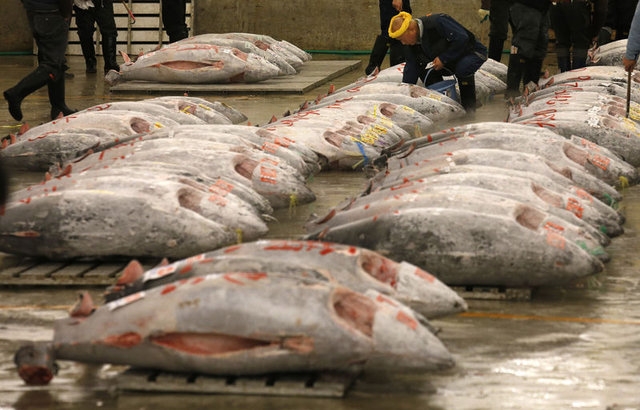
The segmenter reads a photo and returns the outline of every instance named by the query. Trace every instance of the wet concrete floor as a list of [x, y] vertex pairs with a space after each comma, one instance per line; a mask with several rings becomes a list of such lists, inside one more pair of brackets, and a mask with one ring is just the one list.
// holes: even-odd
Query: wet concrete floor
[[[76, 297], [77, 288], [0, 288], [0, 410], [18, 409], [177, 409], [308, 409], [312, 410], [383, 409], [640, 409], [640, 256], [638, 244], [640, 225], [640, 188], [626, 189], [621, 208], [627, 218], [624, 235], [614, 239], [608, 249], [612, 257], [604, 273], [580, 284], [559, 288], [536, 290], [529, 301], [468, 300], [470, 308], [468, 313], [433, 321], [441, 330], [440, 336], [457, 361], [457, 367], [449, 372], [413, 375], [362, 375], [343, 399], [327, 399], [225, 395], [144, 394], [115, 392], [111, 378], [121, 369], [108, 367], [93, 369], [62, 361], [60, 373], [48, 387], [27, 388], [17, 376], [12, 360], [14, 352], [24, 341], [52, 339], [52, 322], [64, 316]], [[278, 221], [271, 224], [269, 238], [296, 238], [303, 233], [302, 224], [312, 212], [321, 213], [362, 189], [367, 179], [359, 173], [331, 172], [315, 176], [309, 184], [319, 198], [315, 203], [276, 213]], [[327, 91], [325, 86], [303, 95], [197, 95], [204, 98], [226, 102], [245, 113], [253, 124], [265, 124], [273, 114], [278, 116]], [[70, 57], [69, 62], [75, 78], [67, 80], [67, 100], [70, 107], [83, 108], [107, 101], [143, 99], [153, 95], [111, 94], [98, 77], [86, 77], [81, 57]], [[34, 57], [21, 56], [0, 58], [0, 86], [4, 91], [33, 68]], [[49, 105], [44, 89], [28, 97], [23, 104], [26, 121], [35, 125], [47, 120]], [[497, 99], [480, 108], [474, 117], [465, 118], [462, 122], [501, 121], [507, 116], [503, 103]], [[0, 106], [0, 124], [2, 136], [16, 129], [3, 100]], [[13, 174], [13, 187], [39, 181], [41, 174]], [[362, 74], [359, 69], [332, 82], [338, 87], [351, 83]], [[96, 300], [100, 300], [101, 289], [89, 289]], [[320, 56], [315, 58], [343, 58], [339, 56]]]

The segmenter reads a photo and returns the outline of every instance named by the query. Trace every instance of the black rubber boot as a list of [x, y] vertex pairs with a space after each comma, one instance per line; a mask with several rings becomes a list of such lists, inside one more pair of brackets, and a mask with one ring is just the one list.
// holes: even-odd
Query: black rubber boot
[[184, 29], [186, 30], [179, 30], [175, 32], [170, 33], [166, 33], [169, 35], [169, 39], [170, 43], [173, 43], [189, 37], [189, 35], [188, 30]]
[[60, 76], [57, 80], [51, 79], [47, 82], [49, 99], [51, 106], [51, 120], [55, 120], [61, 113], [64, 117], [78, 111], [70, 108], [66, 105], [65, 98], [65, 83], [64, 76]]
[[85, 64], [86, 68], [85, 72], [89, 74], [96, 73], [97, 71], [96, 67], [97, 63], [94, 43], [93, 34], [90, 36], [79, 36], [82, 52], [85, 60]]
[[375, 40], [374, 45], [371, 52], [369, 62], [365, 70], [365, 75], [370, 75], [376, 68], [380, 68], [383, 62], [388, 50], [389, 46], [387, 40], [384, 36], [378, 35]]
[[119, 72], [120, 68], [117, 62], [116, 55], [116, 49], [117, 45], [116, 41], [116, 37], [104, 37], [102, 40], [102, 48], [104, 60], [104, 71], [105, 75], [109, 70], [114, 70]]
[[571, 70], [571, 61], [568, 50], [564, 49], [563, 50], [559, 50], [557, 53], [557, 58], [558, 68], [560, 72], [565, 72]]
[[466, 77], [458, 78], [458, 84], [460, 92], [460, 97], [461, 105], [466, 109], [467, 113], [471, 113], [475, 112], [477, 104], [476, 97], [475, 78], [474, 74]]
[[501, 61], [503, 50], [504, 44], [504, 40], [499, 40], [490, 38], [489, 42], [488, 53], [488, 58], [492, 59], [499, 62]]
[[38, 67], [24, 78], [16, 85], [3, 93], [4, 97], [7, 101], [9, 106], [9, 111], [14, 120], [21, 121], [23, 117], [21, 109], [21, 103], [25, 97], [47, 84], [49, 77], [49, 73], [43, 67]]
[[571, 65], [571, 69], [576, 69], [586, 67], [587, 53], [588, 49], [578, 49], [574, 48], [573, 51], [573, 57]]
[[525, 67], [523, 77], [523, 81], [524, 85], [528, 85], [532, 82], [534, 83], [537, 89], [538, 84], [542, 73], [541, 72], [543, 61], [542, 59], [531, 58], [533, 59], [529, 59]]
[[505, 95], [508, 98], [520, 96], [520, 87], [524, 73], [525, 68], [527, 60], [516, 54], [510, 54], [507, 75], [507, 89]]

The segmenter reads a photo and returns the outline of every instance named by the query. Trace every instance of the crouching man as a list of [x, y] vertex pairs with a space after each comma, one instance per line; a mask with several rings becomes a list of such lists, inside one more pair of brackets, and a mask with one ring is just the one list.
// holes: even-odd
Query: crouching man
[[[415, 84], [419, 78], [423, 79], [426, 86], [442, 80], [442, 73], [445, 68], [457, 77], [461, 103], [467, 112], [474, 112], [476, 107], [475, 73], [487, 59], [487, 49], [472, 33], [447, 14], [431, 14], [418, 18], [414, 18], [408, 13], [402, 12], [392, 18], [389, 28], [389, 36], [399, 40], [408, 48], [406, 54], [406, 63], [403, 75], [403, 82]], [[426, 79], [429, 63], [432, 63], [433, 68]]]

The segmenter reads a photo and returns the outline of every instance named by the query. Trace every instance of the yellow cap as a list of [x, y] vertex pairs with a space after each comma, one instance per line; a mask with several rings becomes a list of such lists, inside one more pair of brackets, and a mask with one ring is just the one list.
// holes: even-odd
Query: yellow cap
[[[391, 19], [390, 24], [388, 29], [388, 33], [391, 38], [398, 38], [404, 34], [408, 28], [412, 18], [411, 14], [405, 12], [401, 12], [395, 16]], [[392, 29], [393, 23], [396, 19], [401, 19], [403, 20], [402, 24], [398, 30], [394, 32]]]

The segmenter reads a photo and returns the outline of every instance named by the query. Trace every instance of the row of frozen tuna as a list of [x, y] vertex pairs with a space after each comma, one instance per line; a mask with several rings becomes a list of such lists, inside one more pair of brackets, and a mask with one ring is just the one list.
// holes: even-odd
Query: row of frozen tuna
[[124, 60], [119, 72], [112, 69], [104, 78], [111, 86], [126, 81], [145, 81], [182, 84], [250, 83], [262, 81], [279, 76], [296, 74], [305, 62], [311, 59], [310, 55], [296, 46], [284, 40], [276, 40], [269, 36], [249, 33], [222, 33], [218, 34], [203, 34], [179, 41], [142, 55], [133, 61], [126, 53], [122, 53]]
[[[260, 238], [269, 231], [266, 224], [273, 209], [311, 202], [316, 198], [305, 184], [307, 178], [324, 168], [360, 169], [387, 148], [437, 129], [438, 124], [465, 113], [458, 103], [438, 93], [408, 84], [379, 83], [345, 89], [324, 97], [313, 106], [260, 127], [237, 125], [247, 118], [229, 106], [191, 97], [163, 97], [133, 102], [115, 102], [93, 107], [73, 115], [27, 130], [5, 142], [0, 154], [13, 169], [50, 170], [49, 178], [41, 184], [15, 192], [0, 219], [0, 249], [5, 252], [56, 259], [155, 256], [177, 258], [235, 243]], [[402, 105], [384, 101], [386, 96], [395, 96]]]
[[87, 363], [128, 365], [133, 367], [194, 374], [241, 375], [327, 371], [358, 372], [396, 372], [441, 370], [455, 365], [452, 356], [439, 339], [429, 319], [466, 310], [466, 302], [444, 284], [423, 270], [406, 262], [398, 263], [366, 249], [323, 242], [270, 240], [243, 244], [197, 255], [145, 271], [139, 263], [132, 261], [125, 269], [114, 286], [106, 290], [104, 306], [95, 307], [88, 293], [83, 293], [67, 319], [56, 320], [52, 342], [25, 345], [14, 355], [19, 375], [29, 384], [46, 384], [53, 378], [56, 359]]
[[[577, 135], [610, 150], [633, 166], [640, 167], [640, 129], [638, 121], [640, 120], [640, 75], [636, 72], [629, 77], [622, 66], [591, 66], [554, 75], [538, 90], [517, 100], [510, 110], [507, 121], [546, 128], [568, 138]], [[627, 116], [627, 94], [629, 95]], [[628, 77], [631, 81], [628, 89]]]
[[[507, 69], [506, 65], [492, 59], [487, 59], [474, 75], [477, 100], [481, 103], [492, 99], [494, 95], [502, 94], [506, 89]], [[345, 88], [352, 88], [371, 83], [388, 82], [397, 84], [402, 82], [404, 63], [387, 68], [377, 73], [372, 74], [359, 80], [352, 85]], [[418, 86], [423, 87], [422, 81], [418, 79]], [[459, 88], [456, 81], [457, 95], [460, 95]], [[452, 80], [453, 76], [448, 77], [445, 74], [445, 78]]]

